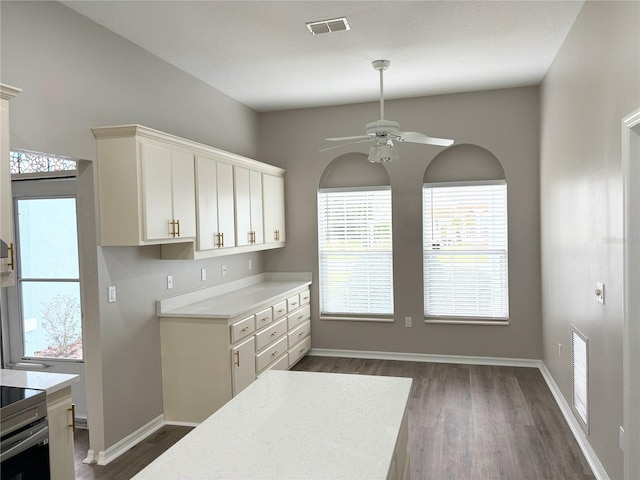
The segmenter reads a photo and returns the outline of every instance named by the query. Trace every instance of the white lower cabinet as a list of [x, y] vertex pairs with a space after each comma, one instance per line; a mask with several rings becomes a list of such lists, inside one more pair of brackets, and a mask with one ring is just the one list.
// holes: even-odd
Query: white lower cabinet
[[232, 363], [233, 395], [236, 395], [255, 380], [256, 373], [254, 357], [255, 347], [255, 341], [253, 336], [231, 349]]
[[255, 380], [258, 376], [271, 369], [289, 369], [311, 349], [311, 328], [309, 303], [300, 306], [300, 298], [309, 298], [309, 288], [305, 287], [292, 295], [291, 292], [285, 293], [268, 304], [257, 305], [244, 315], [230, 319], [202, 318], [160, 317], [164, 415], [167, 423], [200, 423], [216, 411]]
[[52, 480], [66, 480], [75, 478], [74, 451], [73, 414], [71, 391], [71, 387], [67, 387], [47, 395], [47, 412], [49, 431], [49, 440], [50, 474]]

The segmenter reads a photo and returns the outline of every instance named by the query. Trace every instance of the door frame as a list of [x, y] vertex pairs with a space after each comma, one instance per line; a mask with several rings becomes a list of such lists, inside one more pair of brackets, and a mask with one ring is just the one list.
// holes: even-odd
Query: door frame
[[640, 305], [640, 299], [637, 294], [640, 289], [640, 107], [622, 120], [622, 171], [623, 175], [624, 213], [624, 311], [623, 368], [624, 398], [623, 415], [624, 441], [624, 478], [628, 480], [640, 478], [640, 458], [637, 454], [640, 450], [640, 367]]

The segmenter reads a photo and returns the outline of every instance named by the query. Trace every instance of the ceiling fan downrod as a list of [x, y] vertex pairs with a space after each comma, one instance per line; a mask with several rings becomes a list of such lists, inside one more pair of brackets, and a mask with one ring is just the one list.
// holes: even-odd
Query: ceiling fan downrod
[[381, 124], [384, 120], [384, 107], [383, 84], [383, 71], [387, 69], [390, 64], [390, 60], [376, 60], [372, 62], [374, 69], [379, 71], [380, 83], [380, 116]]

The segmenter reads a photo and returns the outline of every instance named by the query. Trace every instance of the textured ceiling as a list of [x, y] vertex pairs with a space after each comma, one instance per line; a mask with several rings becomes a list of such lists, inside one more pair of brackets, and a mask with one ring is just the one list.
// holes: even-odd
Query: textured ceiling
[[[63, 1], [62, 3], [235, 99], [259, 111], [266, 111], [372, 101], [378, 97], [378, 75], [370, 65], [374, 59], [390, 59], [392, 64], [385, 74], [385, 97], [389, 99], [539, 84], [582, 7], [583, 1], [151, 1]], [[305, 22], [347, 16], [351, 30], [313, 36], [306, 28]]]

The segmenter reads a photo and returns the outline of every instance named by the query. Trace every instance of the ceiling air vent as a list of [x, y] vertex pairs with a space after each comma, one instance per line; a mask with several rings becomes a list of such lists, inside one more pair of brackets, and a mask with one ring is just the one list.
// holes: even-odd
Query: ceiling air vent
[[350, 30], [349, 24], [346, 18], [342, 17], [343, 18], [338, 18], [326, 20], [310, 22], [306, 23], [308, 30], [314, 35], [332, 32]]

